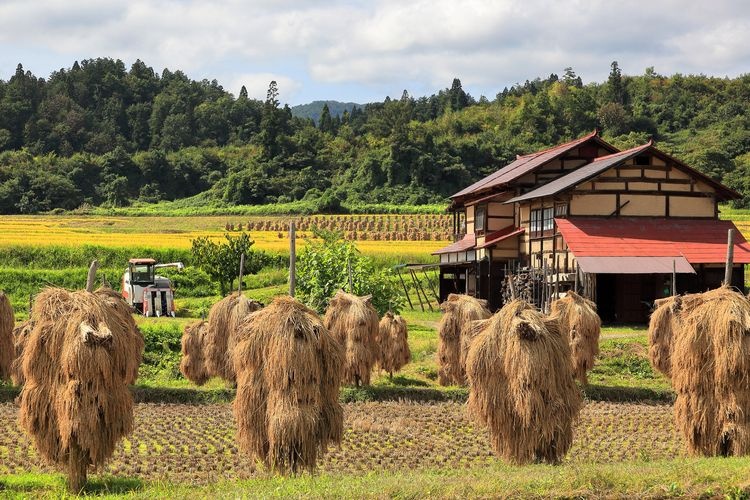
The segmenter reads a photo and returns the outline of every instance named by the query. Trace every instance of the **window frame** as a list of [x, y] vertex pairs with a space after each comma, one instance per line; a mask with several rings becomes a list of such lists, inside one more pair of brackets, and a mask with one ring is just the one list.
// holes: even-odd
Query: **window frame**
[[[476, 235], [483, 235], [487, 232], [487, 228], [488, 208], [486, 204], [482, 204], [480, 205], [476, 205], [474, 209], [474, 231]], [[481, 227], [479, 223], [480, 217], [479, 219], [480, 210], [482, 214], [482, 222]]]

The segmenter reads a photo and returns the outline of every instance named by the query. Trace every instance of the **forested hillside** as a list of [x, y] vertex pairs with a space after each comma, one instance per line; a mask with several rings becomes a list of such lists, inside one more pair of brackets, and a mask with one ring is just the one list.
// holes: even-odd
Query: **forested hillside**
[[306, 104], [291, 106], [292, 115], [295, 117], [312, 119], [317, 125], [322, 114], [326, 114], [324, 110], [327, 108], [327, 112], [335, 121], [337, 117], [340, 123], [341, 116], [345, 113], [351, 113], [354, 108], [361, 108], [361, 105], [353, 102], [343, 102], [326, 100], [328, 101], [315, 101]]
[[607, 82], [584, 84], [572, 69], [505, 89], [490, 98], [469, 96], [456, 78], [450, 87], [428, 97], [399, 96], [334, 116], [324, 111], [318, 122], [293, 116], [289, 106], [281, 106], [275, 82], [270, 83], [266, 101], [249, 99], [244, 87], [236, 98], [214, 81], [192, 81], [179, 71], [164, 70], [160, 75], [139, 60], [128, 69], [120, 60], [100, 59], [83, 61], [42, 79], [19, 67], [13, 77], [0, 83], [0, 213], [30, 213], [55, 209], [74, 209], [84, 204], [113, 206], [180, 199], [202, 193], [196, 204], [265, 204], [306, 199], [335, 211], [343, 203], [437, 203], [464, 186], [511, 161], [516, 155], [559, 143], [601, 127], [605, 138], [621, 148], [644, 142], [652, 135], [662, 148], [708, 174], [750, 194], [750, 74], [731, 79], [704, 76], [660, 75], [650, 68], [638, 76], [624, 76], [615, 62]]

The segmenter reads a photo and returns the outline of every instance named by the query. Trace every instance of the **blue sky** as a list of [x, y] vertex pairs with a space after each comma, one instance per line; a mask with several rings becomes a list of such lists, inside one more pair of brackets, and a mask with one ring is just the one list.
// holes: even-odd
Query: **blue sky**
[[482, 0], [375, 0], [371, 1], [215, 0], [0, 0], [0, 79], [9, 79], [19, 61], [36, 75], [45, 77], [58, 68], [70, 67], [74, 60], [99, 57], [121, 58], [128, 66], [139, 58], [156, 69], [181, 69], [194, 79], [215, 78], [234, 95], [244, 83], [252, 96], [263, 98], [270, 79], [278, 80], [282, 102], [297, 104], [322, 99], [362, 102], [381, 100], [387, 95], [398, 97], [405, 88], [414, 96], [428, 95], [449, 85], [455, 76], [472, 95], [492, 97], [504, 87], [572, 67], [586, 82], [605, 80], [612, 60], [617, 60], [625, 74], [640, 74], [651, 65], [661, 74], [686, 73], [732, 76], [750, 72], [750, 3], [745, 0], [688, 1], [666, 0], [560, 0]]

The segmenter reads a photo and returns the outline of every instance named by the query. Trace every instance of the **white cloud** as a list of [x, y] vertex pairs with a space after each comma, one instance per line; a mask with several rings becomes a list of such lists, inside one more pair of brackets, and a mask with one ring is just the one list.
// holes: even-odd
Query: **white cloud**
[[[311, 80], [319, 89], [325, 84], [343, 83], [361, 85], [365, 88], [401, 88], [414, 81], [428, 88], [446, 87], [455, 75], [466, 85], [498, 90], [504, 86], [572, 67], [587, 80], [606, 78], [611, 60], [618, 60], [626, 73], [639, 73], [649, 65], [661, 73], [700, 72], [711, 74], [736, 74], [750, 67], [750, 4], [743, 0], [716, 0], [712, 2], [685, 2], [681, 0], [652, 0], [646, 4], [624, 0], [573, 0], [552, 2], [545, 0], [375, 0], [335, 1], [313, 0], [119, 0], [115, 1], [79, 0], [6, 0], [0, 3], [0, 51], [20, 46], [46, 53], [43, 60], [56, 53], [58, 63], [48, 71], [85, 57], [111, 56], [131, 62], [138, 58], [157, 68], [181, 69], [198, 77], [217, 78], [236, 94], [240, 79], [262, 86], [253, 93], [264, 98], [269, 76], [277, 79], [286, 96], [302, 90], [300, 82]], [[39, 73], [30, 60], [25, 66]], [[0, 74], [13, 72], [4, 68]]]
[[280, 102], [287, 102], [292, 101], [295, 95], [302, 87], [301, 83], [283, 75], [270, 73], [248, 73], [239, 75], [231, 80], [231, 81], [225, 89], [237, 96], [242, 86], [246, 87], [249, 97], [264, 100], [266, 99], [268, 89], [271, 81], [276, 81], [279, 94]]

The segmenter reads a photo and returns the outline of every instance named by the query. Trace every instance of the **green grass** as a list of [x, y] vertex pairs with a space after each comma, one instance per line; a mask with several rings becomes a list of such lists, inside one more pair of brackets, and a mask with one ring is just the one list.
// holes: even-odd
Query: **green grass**
[[[115, 208], [99, 207], [82, 210], [74, 210], [69, 213], [80, 214], [129, 216], [171, 216], [254, 215], [309, 215], [316, 214], [317, 203], [313, 201], [302, 200], [292, 202], [261, 205], [232, 205], [220, 201], [212, 200], [203, 193], [195, 196], [173, 201], [166, 201], [153, 204], [136, 202], [130, 206]], [[348, 203], [343, 202], [342, 207], [342, 213], [363, 214], [438, 214], [446, 213], [447, 204], [437, 204], [419, 205]]]
[[666, 378], [651, 368], [648, 358], [647, 338], [645, 331], [637, 330], [620, 330], [620, 335], [613, 338], [605, 338], [600, 341], [600, 352], [594, 367], [589, 374], [589, 382], [595, 385], [612, 388], [637, 389], [651, 391], [664, 397], [671, 392], [670, 383]]
[[[202, 486], [143, 482], [137, 479], [93, 476], [83, 494], [105, 498], [235, 498], [242, 497], [265, 498], [271, 497], [294, 498], [306, 497], [369, 498], [414, 498], [437, 497], [464, 498], [487, 497], [652, 497], [663, 498], [676, 496], [737, 499], [748, 498], [750, 490], [750, 458], [703, 458], [647, 462], [629, 462], [610, 464], [587, 464], [511, 466], [497, 463], [484, 467], [445, 470], [433, 469], [396, 472], [374, 472], [359, 474], [322, 474], [287, 477], [265, 474], [256, 479], [240, 481], [222, 481]], [[7, 498], [25, 498], [30, 495], [46, 498], [69, 498], [63, 476], [56, 474], [19, 474], [0, 477], [0, 492]]]

